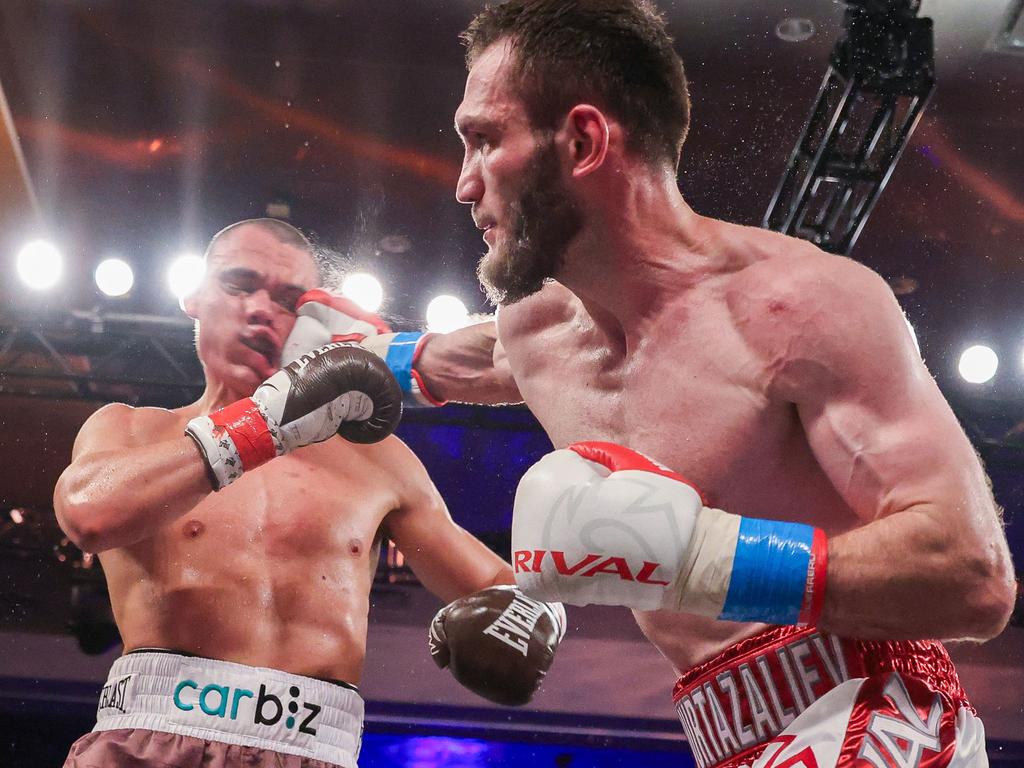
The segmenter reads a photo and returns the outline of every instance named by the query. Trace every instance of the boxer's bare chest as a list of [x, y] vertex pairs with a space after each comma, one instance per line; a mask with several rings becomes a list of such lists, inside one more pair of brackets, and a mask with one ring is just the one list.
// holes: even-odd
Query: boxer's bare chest
[[[120, 597], [133, 600], [135, 610], [218, 615], [235, 612], [292, 618], [328, 603], [342, 618], [349, 608], [361, 613], [378, 556], [381, 521], [398, 502], [373, 462], [333, 440], [276, 459], [248, 473], [227, 488], [211, 495], [155, 536], [128, 549], [110, 552], [103, 557], [116, 607]], [[348, 595], [353, 605], [342, 606]]]
[[340, 467], [331, 445], [309, 447], [277, 459], [245, 475], [229, 487], [208, 497], [173, 525], [163, 537], [173, 551], [199, 559], [215, 570], [231, 558], [242, 562], [259, 561], [264, 573], [295, 568], [328, 571], [344, 566], [367, 570], [382, 519], [395, 504], [386, 482], [371, 483], [368, 478], [376, 476], [369, 466], [360, 472], [361, 459], [351, 456], [348, 466]]
[[[701, 489], [708, 503], [741, 515], [809, 522], [831, 531], [847, 529], [854, 519], [811, 452], [794, 405], [771, 397], [766, 365], [745, 341], [724, 301], [711, 297], [688, 306], [669, 307], [635, 348], [621, 355], [579, 312], [527, 334], [501, 337], [521, 394], [558, 448], [578, 440], [609, 440], [643, 451], [684, 475]], [[685, 614], [659, 611], [635, 614], [641, 629], [678, 670], [685, 669], [759, 629], [760, 625], [726, 622]]]
[[727, 308], [721, 302], [705, 301], [697, 308], [668, 307], [651, 330], [634, 349], [620, 353], [583, 317], [553, 325], [539, 333], [503, 341], [523, 397], [558, 448], [578, 440], [612, 440], [644, 452], [674, 468], [700, 487], [710, 502], [743, 514], [770, 515], [766, 491], [783, 486], [798, 472], [804, 485], [809, 475], [820, 474], [808, 448], [793, 405], [770, 398], [764, 363], [752, 352], [734, 326]]

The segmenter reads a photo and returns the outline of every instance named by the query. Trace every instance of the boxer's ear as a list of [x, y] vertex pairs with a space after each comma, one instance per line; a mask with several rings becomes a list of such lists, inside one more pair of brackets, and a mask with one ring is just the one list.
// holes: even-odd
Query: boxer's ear
[[578, 104], [570, 111], [567, 118], [566, 126], [571, 144], [572, 175], [576, 178], [587, 176], [603, 166], [609, 148], [611, 131], [608, 119], [601, 110], [594, 106], [586, 104]]

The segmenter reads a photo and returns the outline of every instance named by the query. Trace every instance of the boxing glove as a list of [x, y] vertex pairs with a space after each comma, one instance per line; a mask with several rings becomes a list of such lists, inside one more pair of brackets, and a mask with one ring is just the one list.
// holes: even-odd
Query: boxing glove
[[540, 602], [527, 597], [512, 585], [491, 587], [454, 601], [439, 611], [430, 625], [429, 644], [432, 657], [440, 669], [448, 668], [460, 684], [488, 700], [504, 705], [517, 706], [528, 703], [546, 675], [565, 630], [565, 613], [561, 604]]
[[301, 356], [261, 384], [251, 398], [245, 398], [212, 413], [190, 420], [185, 431], [196, 443], [208, 469], [214, 490], [222, 489], [248, 471], [275, 457], [309, 444], [326, 440], [335, 434], [355, 443], [371, 443], [381, 441], [395, 430], [401, 418], [401, 394], [397, 382], [384, 363], [376, 355], [352, 343], [334, 342]]
[[640, 610], [673, 609], [728, 620], [804, 625], [816, 622], [822, 608], [827, 570], [827, 539], [821, 530], [797, 523], [747, 518], [705, 506], [698, 490], [679, 475], [638, 452], [610, 443], [580, 442], [547, 455], [525, 473], [516, 491], [512, 528], [513, 568], [517, 584], [525, 594], [540, 600], [559, 600], [575, 605], [597, 604], [618, 605]]

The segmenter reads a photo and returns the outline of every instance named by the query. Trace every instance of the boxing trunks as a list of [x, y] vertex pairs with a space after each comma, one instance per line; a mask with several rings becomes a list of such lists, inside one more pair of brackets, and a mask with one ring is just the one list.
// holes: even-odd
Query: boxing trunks
[[815, 628], [776, 627], [732, 645], [716, 657], [684, 673], [675, 686], [674, 702], [699, 768], [892, 768], [988, 766], [983, 725], [968, 701], [946, 650], [938, 641], [863, 641], [835, 637]]
[[123, 765], [185, 766], [202, 765], [290, 766], [308, 768], [332, 766], [356, 768], [361, 739], [364, 704], [354, 688], [345, 684], [305, 677], [274, 670], [162, 651], [129, 652], [114, 662], [100, 696], [96, 727], [72, 746], [64, 768], [88, 768]]

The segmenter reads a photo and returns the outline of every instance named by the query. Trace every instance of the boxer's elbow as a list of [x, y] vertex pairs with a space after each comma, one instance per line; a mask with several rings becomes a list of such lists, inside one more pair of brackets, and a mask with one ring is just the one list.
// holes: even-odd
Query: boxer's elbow
[[976, 550], [969, 559], [968, 566], [971, 577], [968, 581], [969, 586], [965, 596], [964, 635], [973, 639], [988, 640], [998, 636], [1006, 627], [1014, 610], [1016, 599], [1016, 583], [1009, 555], [999, 547], [990, 545], [987, 549]]
[[74, 468], [68, 468], [59, 479], [54, 492], [54, 509], [59, 526], [73, 543], [85, 552], [98, 553], [114, 547], [111, 541], [112, 527], [104, 514], [109, 505], [97, 503], [87, 484], [83, 483]]

